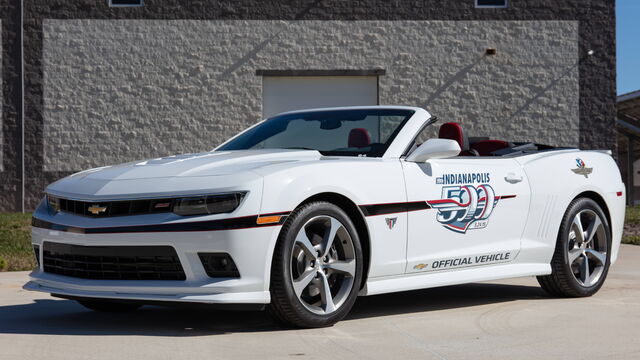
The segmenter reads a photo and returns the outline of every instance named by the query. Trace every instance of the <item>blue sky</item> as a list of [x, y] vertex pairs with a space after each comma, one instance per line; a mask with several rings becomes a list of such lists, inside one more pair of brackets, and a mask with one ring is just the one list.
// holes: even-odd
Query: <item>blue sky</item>
[[637, 90], [640, 90], [640, 0], [617, 0], [617, 93], [622, 94]]

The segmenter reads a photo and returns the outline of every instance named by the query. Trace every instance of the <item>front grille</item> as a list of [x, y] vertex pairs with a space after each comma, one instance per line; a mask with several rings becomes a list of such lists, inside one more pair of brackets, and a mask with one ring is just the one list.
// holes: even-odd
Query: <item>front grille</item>
[[67, 212], [79, 215], [93, 217], [104, 217], [121, 216], [171, 212], [173, 205], [172, 199], [156, 199], [134, 200], [119, 201], [91, 202], [59, 198], [59, 206], [61, 211]]
[[44, 242], [42, 258], [44, 271], [50, 273], [79, 278], [109, 280], [185, 280], [186, 276], [174, 248], [169, 246], [83, 246]]

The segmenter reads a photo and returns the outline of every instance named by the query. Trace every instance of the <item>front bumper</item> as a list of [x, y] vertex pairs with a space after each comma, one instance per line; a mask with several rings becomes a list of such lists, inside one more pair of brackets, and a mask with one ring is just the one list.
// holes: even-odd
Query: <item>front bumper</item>
[[[85, 246], [170, 246], [175, 249], [185, 274], [186, 280], [96, 280], [65, 276], [45, 272], [42, 265], [30, 274], [31, 281], [25, 285], [23, 289], [76, 297], [134, 300], [190, 302], [226, 304], [266, 304], [270, 302], [269, 287], [269, 280], [272, 252], [281, 226], [275, 226], [241, 229], [208, 231], [96, 234], [79, 233], [32, 227], [32, 243], [39, 247], [41, 263], [43, 258], [43, 243], [48, 242]], [[229, 253], [241, 274], [239, 278], [212, 278], [207, 275], [198, 253]]]

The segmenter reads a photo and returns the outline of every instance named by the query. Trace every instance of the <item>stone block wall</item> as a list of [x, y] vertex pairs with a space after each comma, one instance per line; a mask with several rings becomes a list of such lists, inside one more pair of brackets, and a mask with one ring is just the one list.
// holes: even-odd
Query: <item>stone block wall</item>
[[0, 42], [1, 46], [0, 57], [0, 212], [22, 210], [22, 162], [21, 95], [21, 81], [22, 75], [20, 57], [20, 8], [19, 1], [13, 0], [0, 0]]
[[[166, 20], [46, 20], [44, 24], [44, 171], [78, 171], [86, 168], [184, 152], [207, 151], [260, 119], [262, 91], [257, 69], [385, 69], [387, 75], [380, 77], [380, 104], [423, 106], [444, 121], [461, 121], [472, 135], [571, 146], [579, 145], [578, 76], [578, 26], [576, 21], [287, 21], [242, 20], [220, 21]], [[498, 48], [498, 55], [484, 55], [487, 47]]]
[[[0, 174], [0, 211], [34, 208], [47, 184], [74, 171], [88, 167], [179, 152], [207, 150], [261, 117], [261, 84], [255, 70], [386, 69], [386, 74], [380, 77], [380, 103], [424, 106], [443, 120], [460, 120], [473, 135], [545, 142], [557, 145], [578, 145], [583, 148], [615, 148], [615, 2], [608, 0], [510, 0], [508, 9], [474, 9], [474, 0], [389, 1], [369, 0], [350, 2], [339, 0], [192, 0], [148, 0], [140, 8], [108, 8], [108, 0], [24, 0], [24, 78], [20, 70], [20, 0], [0, 0], [2, 39], [2, 170]], [[496, 56], [484, 56], [487, 46], [497, 48]], [[24, 123], [21, 111], [21, 100], [25, 104]], [[23, 150], [25, 173], [21, 172]]]

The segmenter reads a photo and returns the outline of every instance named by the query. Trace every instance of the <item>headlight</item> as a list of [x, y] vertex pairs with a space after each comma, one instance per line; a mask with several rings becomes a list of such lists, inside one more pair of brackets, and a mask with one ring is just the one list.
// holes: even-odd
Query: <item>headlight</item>
[[234, 193], [218, 194], [175, 199], [173, 210], [174, 213], [185, 216], [192, 215], [201, 215], [227, 213], [234, 211], [240, 204], [247, 192], [236, 192]]
[[55, 213], [59, 212], [60, 210], [60, 199], [54, 196], [48, 195], [47, 193], [46, 197], [48, 206], [50, 212]]

